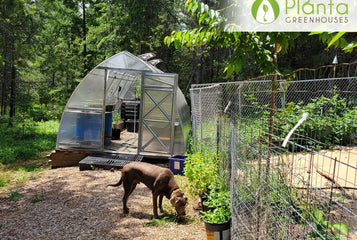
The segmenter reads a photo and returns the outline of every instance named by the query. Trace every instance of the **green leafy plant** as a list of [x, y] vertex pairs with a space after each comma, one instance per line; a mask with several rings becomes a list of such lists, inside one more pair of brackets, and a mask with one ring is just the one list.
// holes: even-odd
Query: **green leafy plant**
[[188, 189], [192, 195], [199, 195], [207, 191], [209, 186], [218, 180], [217, 154], [208, 150], [204, 150], [206, 151], [201, 151], [193, 153], [188, 155], [187, 159], [185, 161], [185, 166], [184, 171], [185, 175], [190, 183]]
[[9, 197], [11, 201], [15, 202], [19, 201], [22, 197], [22, 193], [21, 195], [20, 190], [14, 190], [16, 191], [12, 191], [9, 193]]
[[214, 186], [210, 186], [210, 190], [208, 194], [206, 195], [207, 199], [203, 204], [209, 209], [208, 211], [204, 212], [203, 213], [203, 219], [208, 222], [213, 223], [223, 223], [227, 222], [231, 219], [230, 200], [230, 192], [226, 190], [222, 190], [216, 185], [212, 185]]
[[219, 207], [205, 213], [204, 214], [203, 218], [206, 222], [213, 223], [224, 223], [230, 221], [231, 217], [231, 214], [230, 209], [225, 208], [221, 207]]
[[313, 223], [315, 229], [311, 231], [307, 234], [307, 237], [310, 238], [325, 240], [346, 240], [349, 232], [347, 225], [341, 223], [337, 223], [333, 224], [330, 222], [324, 219], [324, 215], [323, 211], [314, 206], [308, 204], [304, 204], [297, 207], [301, 210], [302, 221], [304, 226], [307, 222]]
[[114, 115], [113, 113], [113, 123], [119, 123], [121, 120], [121, 115], [119, 113], [115, 113]]
[[[313, 221], [316, 225], [316, 227], [317, 231], [312, 231], [308, 233], [307, 237], [310, 238], [332, 240], [336, 239], [341, 240], [347, 240], [348, 231], [348, 227], [344, 224], [343, 223], [339, 223], [333, 224], [323, 218], [323, 211], [316, 209], [312, 212], [313, 217]], [[328, 236], [328, 231], [332, 232], [333, 238], [332, 236]]]
[[31, 201], [32, 203], [36, 203], [44, 200], [44, 196], [42, 195], [36, 195]]
[[169, 225], [169, 223], [179, 223], [181, 221], [180, 217], [174, 214], [165, 216], [159, 219], [154, 218], [149, 222], [145, 224], [145, 226], [150, 227], [150, 226], [163, 227], [168, 227]]
[[[277, 134], [283, 139], [298, 121], [301, 117], [303, 113], [308, 113], [308, 118], [294, 133], [314, 138], [317, 138], [323, 144], [320, 146], [313, 146], [319, 148], [324, 148], [338, 144], [344, 145], [349, 144], [353, 144], [355, 140], [354, 135], [357, 130], [357, 107], [351, 107], [347, 100], [340, 97], [337, 93], [333, 97], [329, 98], [323, 96], [319, 98], [313, 99], [307, 104], [303, 102], [294, 103], [292, 102], [288, 103], [285, 108], [280, 109], [275, 116], [275, 122], [279, 123], [276, 129], [280, 129]], [[309, 146], [314, 143], [309, 143], [309, 139], [306, 139], [304, 144]]]
[[226, 190], [220, 189], [218, 186], [212, 185], [209, 188], [210, 190], [205, 196], [207, 199], [204, 204], [208, 207], [214, 209], [212, 208], [217, 208], [221, 207], [230, 209], [229, 208], [230, 204], [230, 192]]

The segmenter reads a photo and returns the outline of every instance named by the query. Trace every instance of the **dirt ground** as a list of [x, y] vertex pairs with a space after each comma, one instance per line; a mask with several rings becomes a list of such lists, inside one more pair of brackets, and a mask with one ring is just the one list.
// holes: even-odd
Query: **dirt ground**
[[[87, 171], [79, 171], [79, 167], [68, 167], [43, 171], [39, 178], [28, 181], [21, 189], [22, 198], [18, 202], [11, 201], [7, 194], [0, 193], [0, 239], [57, 239], [137, 239], [193, 239], [197, 240], [205, 239], [205, 231], [203, 222], [199, 220], [199, 213], [192, 208], [196, 201], [190, 199], [186, 210], [189, 220], [185, 223], [179, 223], [172, 221], [165, 221], [158, 226], [151, 225], [153, 216], [152, 209], [152, 196], [150, 191], [144, 184], [139, 184], [129, 199], [128, 206], [130, 210], [130, 214], [126, 216], [122, 214], [122, 203], [123, 187], [106, 187], [110, 183], [116, 183], [120, 177], [120, 171], [97, 170]], [[165, 211], [173, 213], [167, 198], [163, 204]], [[184, 178], [177, 177], [178, 184], [185, 190], [186, 182]], [[40, 201], [32, 201], [36, 198]]]

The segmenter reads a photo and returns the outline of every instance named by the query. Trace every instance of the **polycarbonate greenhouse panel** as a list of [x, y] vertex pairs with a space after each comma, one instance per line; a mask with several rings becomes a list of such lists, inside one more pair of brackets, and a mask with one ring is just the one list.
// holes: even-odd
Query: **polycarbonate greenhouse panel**
[[95, 69], [88, 75], [82, 81], [75, 90], [67, 104], [66, 109], [83, 109], [88, 110], [92, 109], [94, 110], [103, 109], [104, 87], [105, 71], [101, 69]]
[[174, 154], [181, 154], [185, 152], [185, 146], [188, 139], [187, 139], [190, 133], [191, 129], [191, 117], [190, 110], [187, 103], [184, 95], [181, 90], [177, 87], [176, 96], [176, 100], [175, 104], [176, 110], [175, 131], [175, 135], [174, 143], [175, 141], [174, 150]]
[[65, 111], [63, 115], [58, 134], [57, 148], [62, 148], [69, 147], [76, 148], [81, 148], [100, 149], [102, 146], [102, 114], [93, 112], [71, 111]]

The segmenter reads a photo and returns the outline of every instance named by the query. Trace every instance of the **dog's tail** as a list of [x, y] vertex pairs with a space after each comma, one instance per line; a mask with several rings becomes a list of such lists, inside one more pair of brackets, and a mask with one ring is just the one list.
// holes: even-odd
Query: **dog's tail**
[[106, 186], [114, 186], [112, 187], [120, 186], [122, 184], [123, 180], [123, 178], [121, 177], [118, 183], [114, 184], [110, 184]]

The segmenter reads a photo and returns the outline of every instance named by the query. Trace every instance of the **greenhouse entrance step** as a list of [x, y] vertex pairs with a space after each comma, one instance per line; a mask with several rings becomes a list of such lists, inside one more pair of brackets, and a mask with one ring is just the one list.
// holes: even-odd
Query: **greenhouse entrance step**
[[131, 162], [138, 162], [142, 161], [143, 157], [142, 155], [135, 154], [131, 154], [119, 153], [121, 154], [117, 154], [95, 155], [90, 155], [85, 158], [79, 162], [79, 165], [80, 171], [87, 170], [91, 170], [97, 167], [105, 169], [118, 168], [122, 168], [127, 164]]

